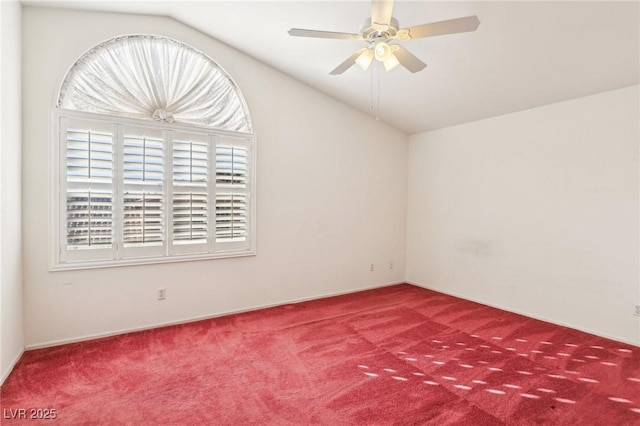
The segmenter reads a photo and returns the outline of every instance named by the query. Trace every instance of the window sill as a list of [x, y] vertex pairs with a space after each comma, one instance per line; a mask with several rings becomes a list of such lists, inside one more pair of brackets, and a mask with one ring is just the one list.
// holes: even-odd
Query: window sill
[[196, 261], [229, 258], [255, 256], [256, 250], [245, 250], [243, 251], [238, 251], [222, 252], [214, 254], [206, 254], [196, 255], [192, 254], [186, 255], [177, 255], [157, 257], [148, 257], [134, 258], [115, 260], [91, 261], [78, 261], [66, 263], [58, 263], [53, 265], [49, 268], [49, 272], [76, 270], [106, 268], [128, 266], [148, 265], [155, 264]]

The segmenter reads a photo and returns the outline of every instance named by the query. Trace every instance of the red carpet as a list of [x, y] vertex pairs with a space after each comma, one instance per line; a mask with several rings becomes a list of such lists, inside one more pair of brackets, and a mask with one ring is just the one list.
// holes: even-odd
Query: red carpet
[[443, 425], [518, 425], [541, 424], [640, 425], [640, 348], [513, 314], [408, 285], [401, 285], [363, 292], [65, 346], [27, 352], [1, 389], [2, 422], [3, 426], [37, 421], [17, 419], [24, 407], [26, 416], [46, 414], [30, 409], [55, 409], [56, 420], [38, 420], [38, 424], [79, 425], [83, 424], [348, 425], [424, 424]]

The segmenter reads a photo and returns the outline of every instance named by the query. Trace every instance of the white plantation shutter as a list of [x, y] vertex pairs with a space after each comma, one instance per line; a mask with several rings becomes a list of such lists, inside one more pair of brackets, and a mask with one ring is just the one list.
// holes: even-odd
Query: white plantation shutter
[[67, 247], [75, 249], [84, 248], [110, 248], [113, 240], [112, 219], [112, 194], [108, 192], [85, 190], [69, 190], [67, 193], [66, 203]]
[[58, 113], [59, 148], [60, 156], [54, 168], [61, 173], [58, 188], [59, 193], [55, 237], [59, 247], [54, 269], [101, 266], [248, 255], [254, 254], [255, 244], [253, 221], [255, 207], [252, 200], [254, 159], [254, 137], [246, 134], [237, 135], [208, 129], [186, 130], [179, 126], [163, 123], [155, 125], [138, 125], [129, 120], [65, 111]]
[[60, 234], [60, 253], [63, 260], [104, 259], [110, 258], [114, 242], [113, 221], [113, 199], [112, 190], [114, 167], [113, 151], [114, 139], [114, 128], [111, 124], [88, 121], [72, 121], [64, 119], [59, 131], [60, 145], [66, 148], [60, 151], [60, 163], [64, 165], [65, 175], [60, 180], [62, 188], [59, 198], [62, 228]]
[[216, 194], [216, 242], [236, 242], [245, 241], [247, 234], [247, 204], [246, 195], [241, 193], [227, 193], [221, 192]]
[[163, 130], [159, 129], [130, 127], [125, 125], [123, 138], [122, 159], [124, 181], [123, 186], [122, 214], [123, 220], [122, 224], [124, 256], [150, 256], [163, 254], [165, 216], [164, 182], [165, 157], [164, 152], [165, 140]]
[[206, 185], [208, 178], [208, 142], [199, 140], [205, 138], [201, 135], [191, 135], [178, 139], [181, 135], [174, 136], [173, 153], [173, 180], [177, 183]]
[[173, 142], [173, 167], [172, 232], [173, 252], [196, 251], [209, 251], [209, 191], [208, 187], [209, 179], [209, 167], [210, 137], [205, 134], [175, 132]]
[[70, 182], [87, 182], [90, 180], [94, 182], [111, 182], [113, 175], [113, 136], [111, 132], [96, 130], [90, 128], [84, 129], [70, 128], [66, 130], [66, 136], [67, 154], [66, 158], [67, 170], [67, 180]]
[[125, 183], [141, 184], [162, 184], [164, 165], [164, 142], [161, 131], [157, 130], [141, 129], [132, 129], [126, 128], [124, 138], [124, 175]]
[[123, 241], [125, 247], [156, 246], [161, 245], [163, 240], [163, 194], [155, 192], [140, 192], [133, 191], [129, 192], [125, 192], [123, 201], [124, 213], [123, 230], [124, 234]]
[[230, 138], [219, 138], [216, 144], [216, 153], [215, 164], [216, 184], [215, 233], [216, 245], [225, 249], [247, 249], [250, 245], [250, 238], [248, 230], [248, 226], [250, 219], [250, 212], [249, 203], [251, 192], [249, 177], [250, 146], [246, 140]]
[[207, 243], [208, 238], [207, 221], [208, 213], [207, 196], [206, 192], [174, 192], [173, 197], [173, 240], [174, 244], [200, 243]]
[[247, 149], [241, 146], [225, 145], [216, 145], [216, 183], [219, 185], [231, 185], [238, 188], [245, 188], [247, 179]]

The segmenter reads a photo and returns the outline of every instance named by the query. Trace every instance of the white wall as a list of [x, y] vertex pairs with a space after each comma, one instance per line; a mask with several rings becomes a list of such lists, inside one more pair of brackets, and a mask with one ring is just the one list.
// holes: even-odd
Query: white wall
[[639, 285], [639, 86], [633, 86], [596, 95], [412, 136], [409, 144], [407, 280], [429, 288], [617, 339], [640, 344], [639, 318], [632, 316], [632, 305], [640, 302]]
[[1, 46], [0, 51], [0, 172], [0, 212], [0, 384], [3, 382], [22, 353], [24, 348], [23, 319], [21, 239], [21, 87], [21, 5], [14, 1], [2, 1], [0, 5]]
[[[24, 151], [24, 244], [25, 329], [27, 348], [212, 315], [404, 281], [407, 137], [401, 133], [169, 18], [84, 12], [28, 7], [23, 12]], [[236, 81], [248, 102], [258, 139], [257, 240], [259, 253], [256, 257], [63, 272], [48, 272], [48, 246], [42, 238], [47, 234], [49, 112], [67, 68], [90, 47], [111, 37], [133, 33], [162, 34], [193, 45], [215, 59]], [[167, 287], [167, 301], [155, 301], [156, 288]], [[372, 261], [378, 266], [374, 272], [368, 272]], [[393, 271], [387, 267], [390, 261], [396, 262]]]

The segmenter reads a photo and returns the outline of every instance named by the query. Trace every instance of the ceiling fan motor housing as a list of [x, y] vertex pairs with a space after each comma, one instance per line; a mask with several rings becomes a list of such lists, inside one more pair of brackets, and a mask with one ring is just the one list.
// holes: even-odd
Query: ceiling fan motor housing
[[364, 20], [360, 30], [360, 32], [364, 40], [372, 44], [374, 44], [380, 41], [386, 41], [395, 36], [398, 31], [399, 26], [398, 19], [391, 17], [389, 24], [384, 24], [372, 23], [372, 19], [368, 18]]

